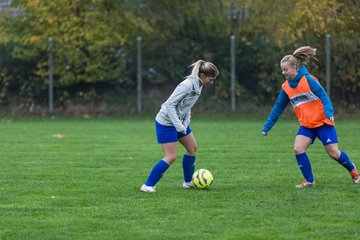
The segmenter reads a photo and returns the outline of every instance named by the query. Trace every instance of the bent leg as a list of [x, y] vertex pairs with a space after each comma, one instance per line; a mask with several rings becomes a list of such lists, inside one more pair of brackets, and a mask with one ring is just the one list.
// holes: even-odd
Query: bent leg
[[194, 133], [191, 133], [179, 139], [179, 142], [183, 145], [186, 150], [186, 155], [193, 156], [195, 156], [197, 151], [197, 143], [193, 134]]
[[177, 151], [177, 142], [171, 142], [173, 143], [168, 143], [162, 144], [162, 146], [164, 153], [164, 158], [156, 163], [149, 175], [147, 180], [145, 184], [147, 186], [155, 186], [157, 183], [162, 177], [165, 172], [169, 167], [176, 159]]
[[325, 145], [325, 148], [330, 157], [339, 162], [342, 166], [348, 170], [352, 178], [352, 179], [355, 184], [359, 184], [360, 182], [360, 175], [355, 166], [350, 159], [346, 153], [338, 149], [338, 148], [337, 144], [328, 144], [330, 145]]
[[174, 162], [176, 161], [177, 157], [177, 142], [171, 142], [169, 143], [161, 144], [163, 151], [164, 155], [163, 160], [169, 164], [170, 165]]
[[150, 173], [147, 180], [145, 184], [147, 186], [155, 186], [157, 183], [162, 177], [165, 172], [169, 167], [170, 165], [163, 160], [161, 160], [157, 162]]
[[312, 139], [306, 136], [302, 135], [297, 135], [295, 139], [294, 146], [294, 151], [296, 155], [299, 154], [305, 153], [307, 149], [313, 141]]
[[333, 159], [337, 161], [344, 167], [349, 171], [351, 171], [356, 168], [355, 167], [355, 166], [351, 161], [349, 157], [345, 152], [338, 149], [338, 144], [336, 143], [332, 144], [329, 144], [324, 146], [329, 156]]
[[191, 133], [179, 139], [179, 142], [183, 145], [186, 150], [186, 152], [183, 157], [182, 163], [184, 178], [184, 182], [188, 182], [187, 183], [192, 181], [192, 176], [194, 172], [195, 168], [197, 145], [196, 141], [193, 135], [193, 133]]

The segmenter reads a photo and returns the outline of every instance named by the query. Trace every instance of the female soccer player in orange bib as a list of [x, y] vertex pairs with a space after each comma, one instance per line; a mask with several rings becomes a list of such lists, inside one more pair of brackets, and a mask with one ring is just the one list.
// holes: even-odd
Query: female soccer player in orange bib
[[280, 62], [282, 73], [287, 79], [283, 84], [274, 106], [262, 130], [262, 135], [267, 136], [269, 132], [285, 109], [289, 101], [299, 121], [300, 126], [295, 139], [294, 148], [295, 156], [304, 179], [301, 184], [295, 186], [298, 188], [304, 188], [313, 186], [315, 182], [309, 158], [306, 153], [307, 148], [313, 143], [316, 138], [319, 138], [328, 154], [332, 158], [338, 162], [349, 171], [354, 183], [360, 183], [360, 176], [355, 166], [345, 152], [338, 149], [338, 141], [334, 121], [334, 112], [332, 104], [327, 94], [318, 81], [317, 78], [310, 74], [304, 64], [311, 58], [315, 59], [316, 49], [308, 46], [298, 48], [292, 55], [285, 56]]

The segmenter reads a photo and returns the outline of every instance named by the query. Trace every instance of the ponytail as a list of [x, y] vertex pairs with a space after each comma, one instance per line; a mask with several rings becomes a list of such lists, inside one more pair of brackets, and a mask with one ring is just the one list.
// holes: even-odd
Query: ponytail
[[216, 78], [219, 74], [219, 72], [217, 68], [213, 63], [204, 61], [205, 60], [199, 60], [189, 66], [193, 68], [190, 76], [197, 77], [202, 73], [207, 76], [210, 76]]
[[279, 62], [281, 63], [285, 62], [289, 62], [290, 65], [294, 66], [299, 67], [302, 65], [307, 64], [308, 60], [311, 58], [317, 61], [318, 61], [315, 57], [317, 49], [316, 48], [312, 48], [309, 46], [304, 46], [295, 50], [293, 54], [291, 55], [287, 55]]
[[298, 61], [300, 65], [306, 64], [308, 62], [309, 58], [311, 58], [317, 61], [318, 61], [315, 57], [317, 49], [316, 48], [312, 48], [309, 46], [304, 46], [299, 48], [294, 51], [293, 55]]
[[191, 76], [197, 77], [199, 74], [201, 65], [202, 65], [206, 62], [203, 60], [199, 60], [197, 61], [191, 65], [189, 66], [192, 67], [193, 67], [191, 74]]

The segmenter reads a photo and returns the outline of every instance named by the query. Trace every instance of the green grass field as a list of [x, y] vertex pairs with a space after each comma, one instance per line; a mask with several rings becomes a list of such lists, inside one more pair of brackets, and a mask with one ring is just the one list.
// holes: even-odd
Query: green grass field
[[[262, 137], [261, 130], [265, 118], [198, 118], [194, 117], [191, 125], [198, 143], [197, 168], [208, 168], [214, 176], [214, 183], [209, 191], [189, 190], [182, 189], [182, 179], [181, 156], [185, 151], [179, 146], [179, 160], [172, 165], [159, 183], [157, 193], [141, 193], [139, 189], [153, 166], [162, 156], [161, 147], [156, 143], [153, 119], [87, 118], [52, 118], [2, 118], [0, 124], [0, 239], [360, 239], [360, 186], [354, 185], [347, 171], [327, 156], [320, 143], [316, 141], [307, 153], [311, 159], [317, 186], [311, 189], [294, 189], [302, 178], [292, 151], [293, 141], [298, 125], [296, 120], [281, 118], [268, 137]], [[341, 148], [347, 152], [354, 162], [360, 164], [360, 118], [355, 118], [337, 119], [337, 130]], [[56, 138], [53, 134], [64, 134], [65, 138]]]

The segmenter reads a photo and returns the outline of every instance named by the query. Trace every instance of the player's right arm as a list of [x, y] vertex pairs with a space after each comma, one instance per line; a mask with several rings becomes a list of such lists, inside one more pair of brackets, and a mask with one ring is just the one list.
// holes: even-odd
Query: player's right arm
[[262, 134], [265, 136], [267, 136], [267, 135], [270, 130], [275, 124], [280, 116], [284, 111], [286, 107], [290, 100], [289, 99], [286, 93], [281, 89], [273, 108], [272, 109], [262, 130]]

